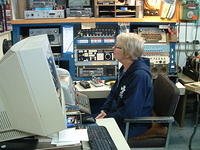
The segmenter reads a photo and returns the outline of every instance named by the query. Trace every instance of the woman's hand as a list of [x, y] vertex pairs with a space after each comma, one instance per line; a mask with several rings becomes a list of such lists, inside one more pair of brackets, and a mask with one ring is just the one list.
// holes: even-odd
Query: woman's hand
[[100, 119], [104, 118], [107, 114], [102, 110], [101, 110], [100, 114], [97, 115], [95, 119]]

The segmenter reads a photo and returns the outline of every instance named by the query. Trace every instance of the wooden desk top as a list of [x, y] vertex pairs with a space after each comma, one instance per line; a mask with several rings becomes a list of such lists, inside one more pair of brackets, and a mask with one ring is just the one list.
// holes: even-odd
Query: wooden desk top
[[[76, 82], [78, 83], [74, 86], [78, 89], [76, 90], [88, 96], [88, 98], [92, 99], [101, 98], [107, 98], [108, 94], [110, 93], [111, 87], [109, 85], [105, 85], [100, 87], [95, 87], [94, 85], [90, 84], [91, 88], [86, 89], [82, 87], [79, 83], [79, 81]], [[88, 81], [89, 83], [91, 82], [89, 81]]]
[[183, 85], [189, 83], [196, 82], [194, 80], [187, 76], [182, 73], [180, 73], [179, 75], [178, 73], [179, 80]]

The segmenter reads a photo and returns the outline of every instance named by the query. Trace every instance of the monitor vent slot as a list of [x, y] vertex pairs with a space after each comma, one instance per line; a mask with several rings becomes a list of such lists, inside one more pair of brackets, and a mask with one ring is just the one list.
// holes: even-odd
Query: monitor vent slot
[[7, 113], [5, 111], [1, 111], [3, 112], [0, 112], [0, 131], [2, 131], [7, 130], [12, 128], [11, 121], [10, 123]]
[[27, 133], [16, 130], [7, 130], [9, 131], [1, 132], [0, 135], [0, 142], [3, 141], [14, 139], [21, 138], [29, 136], [33, 136], [32, 135]]

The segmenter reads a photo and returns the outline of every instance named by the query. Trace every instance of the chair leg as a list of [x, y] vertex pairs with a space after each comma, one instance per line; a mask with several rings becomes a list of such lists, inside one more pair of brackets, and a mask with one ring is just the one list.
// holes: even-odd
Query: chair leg
[[169, 123], [167, 135], [166, 139], [165, 148], [166, 149], [168, 149], [169, 141], [171, 133], [172, 125], [172, 123]]
[[125, 138], [127, 142], [128, 141], [128, 137], [129, 127], [130, 123], [128, 121], [126, 124], [125, 134]]

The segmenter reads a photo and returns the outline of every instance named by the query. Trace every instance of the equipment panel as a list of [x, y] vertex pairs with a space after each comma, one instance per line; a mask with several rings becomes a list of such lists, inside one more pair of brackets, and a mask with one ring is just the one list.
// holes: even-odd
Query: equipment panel
[[86, 29], [81, 28], [80, 26], [76, 26], [74, 29], [75, 37], [77, 37], [75, 41], [74, 42], [75, 46], [74, 53], [75, 62], [76, 70], [76, 76], [79, 77], [91, 77], [92, 75], [100, 77], [104, 77], [115, 76], [117, 75], [118, 62], [114, 59], [113, 55], [112, 46], [113, 46], [115, 42], [115, 38], [117, 34], [118, 25], [104, 24], [97, 24], [94, 28]]
[[59, 30], [61, 29], [57, 28], [30, 28], [29, 31], [29, 36], [33, 36], [43, 34], [47, 34], [48, 36], [49, 41], [51, 45], [61, 45], [62, 42], [61, 41], [60, 31]]
[[165, 31], [165, 30], [157, 28], [158, 27], [139, 27], [138, 30], [138, 34], [142, 37], [143, 37], [146, 42], [167, 42], [167, 35]]
[[59, 18], [65, 18], [65, 15], [64, 10], [27, 10], [25, 11], [24, 12], [24, 18], [27, 19], [44, 19]]
[[144, 46], [144, 57], [146, 57], [150, 59], [151, 69], [151, 71], [153, 78], [156, 78], [158, 74], [167, 74], [168, 72], [168, 66], [170, 62], [170, 56], [169, 58], [170, 52], [170, 48], [169, 44], [165, 43], [162, 44], [158, 43], [146, 43]]

